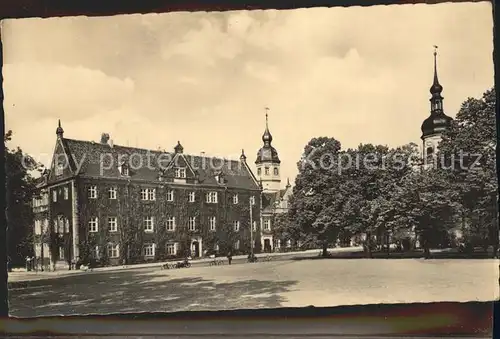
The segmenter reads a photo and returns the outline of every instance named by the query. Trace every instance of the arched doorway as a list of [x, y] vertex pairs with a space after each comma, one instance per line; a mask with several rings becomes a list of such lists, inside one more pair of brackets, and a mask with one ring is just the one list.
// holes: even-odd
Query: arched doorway
[[200, 255], [200, 249], [199, 242], [197, 241], [193, 241], [192, 244], [192, 256], [195, 257], [199, 257]]
[[193, 237], [191, 241], [191, 256], [194, 258], [203, 256], [202, 255], [202, 241], [201, 237]]
[[271, 240], [267, 238], [265, 239], [264, 240], [264, 252], [268, 252], [267, 253], [271, 252]]

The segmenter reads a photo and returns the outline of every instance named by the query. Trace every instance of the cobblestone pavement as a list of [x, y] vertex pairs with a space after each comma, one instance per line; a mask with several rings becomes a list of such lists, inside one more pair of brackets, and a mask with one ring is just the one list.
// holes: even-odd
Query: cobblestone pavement
[[315, 306], [328, 306], [381, 303], [398, 303], [444, 301], [490, 301], [498, 298], [498, 275], [499, 261], [491, 259], [475, 260], [463, 260], [457, 259], [443, 260], [403, 259], [395, 260], [373, 259], [326, 260], [276, 260], [265, 262], [217, 266], [194, 266], [190, 268], [171, 270], [161, 270], [157, 268], [149, 268], [94, 272], [86, 274], [75, 274], [54, 279], [31, 281], [22, 286], [11, 288], [9, 295], [11, 316], [29, 316], [137, 312], [233, 309]]

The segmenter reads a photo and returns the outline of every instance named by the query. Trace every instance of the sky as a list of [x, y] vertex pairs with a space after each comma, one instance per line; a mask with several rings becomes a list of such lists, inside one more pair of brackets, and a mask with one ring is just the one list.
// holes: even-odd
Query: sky
[[171, 151], [179, 140], [185, 153], [210, 155], [238, 159], [243, 148], [252, 166], [261, 145], [265, 124], [265, 107], [269, 107], [269, 128], [281, 160], [282, 185], [288, 176], [293, 181], [297, 173], [297, 163], [307, 142], [313, 137], [326, 136], [338, 139], [344, 148], [355, 147], [361, 143], [381, 144], [395, 147], [411, 142], [420, 143], [421, 123], [429, 114], [429, 91], [433, 77], [433, 44], [438, 46], [438, 75], [443, 88], [444, 110], [453, 118], [466, 97], [479, 97], [494, 84], [492, 7], [490, 2], [334, 8], [319, 8], [275, 11], [187, 12], [90, 18], [82, 17], [7, 20], [2, 23], [5, 125], [14, 132], [11, 147], [18, 146], [48, 166], [56, 141], [55, 129], [60, 118], [67, 138], [99, 141], [102, 133], [109, 133], [115, 144]]

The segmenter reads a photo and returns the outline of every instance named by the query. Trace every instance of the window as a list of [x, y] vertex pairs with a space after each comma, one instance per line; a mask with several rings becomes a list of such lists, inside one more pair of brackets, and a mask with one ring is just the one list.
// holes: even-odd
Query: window
[[166, 230], [169, 231], [174, 231], [175, 229], [175, 217], [171, 217], [167, 218], [166, 226]]
[[265, 175], [269, 175], [269, 167], [265, 167]]
[[49, 220], [45, 219], [43, 220], [42, 220], [41, 224], [42, 228], [42, 232], [45, 233], [48, 231], [48, 221]]
[[55, 190], [52, 191], [53, 202], [57, 202], [57, 191]]
[[257, 175], [260, 176], [261, 176], [261, 168], [258, 168], [257, 171]]
[[233, 220], [233, 227], [235, 232], [238, 232], [239, 230], [239, 221], [235, 220], [234, 222]]
[[255, 232], [257, 231], [257, 221], [253, 221], [253, 224], [252, 231]]
[[115, 187], [110, 187], [108, 191], [108, 195], [109, 199], [117, 199], [117, 188]]
[[118, 258], [119, 256], [119, 245], [117, 244], [112, 243], [108, 244], [108, 257], [111, 258]]
[[34, 230], [35, 234], [36, 235], [40, 235], [41, 233], [41, 221], [39, 220], [35, 220], [35, 225], [34, 223], [35, 231]]
[[189, 197], [188, 195], [189, 201], [190, 202], [195, 202], [195, 192], [189, 192]]
[[64, 187], [64, 199], [67, 200], [69, 199], [69, 191], [68, 187]]
[[63, 255], [65, 254], [64, 247], [59, 247], [59, 258], [60, 260], [64, 260], [65, 256]]
[[190, 217], [189, 220], [189, 230], [191, 231], [195, 231], [196, 229], [196, 217]]
[[240, 246], [240, 242], [238, 239], [234, 244], [234, 249], [239, 250]]
[[255, 205], [255, 198], [256, 197], [252, 196], [251, 195], [250, 200], [251, 205]]
[[149, 244], [145, 244], [143, 248], [144, 252], [144, 256], [147, 257], [154, 257], [155, 253], [155, 244], [153, 243]]
[[209, 218], [209, 225], [210, 231], [215, 231], [216, 229], [216, 218], [217, 217], [213, 216]]
[[274, 175], [278, 175], [279, 174], [279, 170], [276, 166], [274, 169]]
[[97, 187], [95, 186], [90, 186], [89, 189], [89, 198], [92, 199], [96, 199], [97, 197]]
[[123, 163], [119, 168], [119, 170], [122, 176], [129, 176], [129, 169], [127, 164], [125, 163]]
[[148, 201], [154, 201], [156, 196], [156, 189], [152, 188], [144, 188], [146, 189], [141, 189], [141, 200]]
[[110, 232], [117, 232], [117, 217], [108, 217], [108, 228]]
[[208, 194], [207, 192], [206, 201], [208, 203], [217, 203], [217, 192], [209, 192]]
[[154, 201], [155, 199], [156, 194], [154, 193], [156, 193], [156, 189], [149, 189], [148, 192], [148, 196], [149, 200]]
[[153, 232], [154, 228], [154, 218], [152, 217], [145, 217], [144, 220], [144, 231], [147, 232]]
[[186, 168], [176, 168], [175, 173], [175, 177], [178, 178], [186, 178]]
[[233, 204], [238, 204], [238, 194], [234, 194], [233, 197]]
[[63, 173], [64, 168], [64, 164], [62, 163], [58, 163], [56, 166], [55, 171], [55, 175], [57, 176], [61, 176]]
[[264, 221], [264, 229], [265, 231], [269, 231], [271, 227], [270, 222], [270, 221], [271, 220], [267, 219], [265, 220]]
[[98, 218], [96, 217], [91, 217], [89, 223], [89, 232], [98, 232]]
[[67, 217], [64, 221], [64, 225], [65, 233], [69, 233], [70, 232], [69, 227], [69, 220]]
[[167, 190], [167, 201], [171, 201], [170, 202], [174, 201], [174, 192], [173, 190], [169, 190], [168, 192]]
[[58, 232], [59, 234], [63, 234], [64, 232], [64, 218], [61, 216], [60, 216], [57, 221], [58, 227]]
[[176, 252], [177, 247], [175, 243], [167, 243], [166, 246], [166, 251], [167, 255], [176, 255], [177, 250]]

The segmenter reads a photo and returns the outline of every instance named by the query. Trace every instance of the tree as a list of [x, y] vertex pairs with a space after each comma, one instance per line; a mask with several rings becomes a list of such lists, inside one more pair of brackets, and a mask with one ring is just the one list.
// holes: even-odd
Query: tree
[[18, 147], [15, 149], [9, 149], [6, 144], [12, 140], [12, 131], [9, 130], [4, 136], [6, 168], [6, 199], [7, 205], [6, 209], [7, 223], [8, 255], [11, 259], [13, 265], [23, 265], [26, 256], [33, 257], [33, 214], [31, 204], [33, 193], [35, 189], [35, 180], [29, 172], [39, 168], [40, 165], [30, 156], [26, 154]]
[[[374, 248], [385, 243], [387, 250], [389, 249], [389, 234], [395, 231], [396, 223], [391, 222], [391, 214], [393, 209], [391, 206], [393, 190], [400, 185], [405, 175], [412, 172], [418, 153], [416, 144], [410, 144], [394, 149], [390, 149], [385, 145], [360, 144], [357, 149], [349, 149], [344, 152], [344, 157], [350, 166], [343, 165], [343, 170], [339, 181], [339, 185], [336, 189], [343, 198], [344, 233], [351, 235], [361, 235], [364, 240], [364, 247], [369, 258]], [[377, 243], [373, 242], [375, 236]]]
[[304, 149], [304, 153], [298, 164], [299, 173], [296, 179], [296, 184], [293, 191], [293, 198], [290, 203], [289, 216], [296, 223], [298, 232], [309, 235], [321, 243], [323, 250], [323, 255], [327, 256], [327, 249], [329, 244], [336, 240], [339, 232], [340, 221], [338, 214], [340, 206], [335, 198], [334, 186], [333, 181], [338, 180], [338, 176], [333, 175], [338, 164], [338, 155], [341, 147], [340, 142], [333, 138], [323, 137], [311, 139]]
[[461, 205], [461, 216], [463, 224], [467, 225], [464, 233], [472, 244], [480, 245], [484, 247], [493, 246], [494, 256], [498, 251], [498, 204], [497, 200], [498, 188], [496, 165], [496, 152], [497, 138], [495, 109], [496, 105], [496, 98], [495, 89], [493, 88], [484, 93], [481, 99], [469, 98], [462, 104], [461, 108], [451, 126], [444, 134], [438, 150], [440, 168], [459, 195], [458, 201]]

